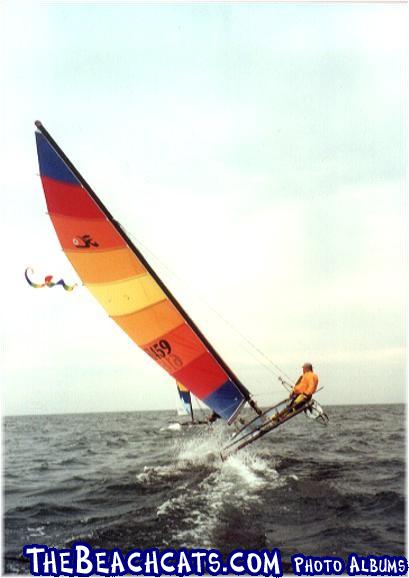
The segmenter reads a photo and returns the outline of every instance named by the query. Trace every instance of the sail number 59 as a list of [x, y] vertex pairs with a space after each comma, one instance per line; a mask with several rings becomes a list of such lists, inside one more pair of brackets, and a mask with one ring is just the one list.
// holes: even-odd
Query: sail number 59
[[158, 360], [162, 359], [171, 353], [171, 347], [168, 341], [164, 340], [160, 340], [159, 342], [154, 344], [145, 350], [153, 359]]
[[183, 360], [179, 356], [172, 353], [172, 348], [167, 340], [162, 339], [156, 343], [144, 349], [147, 353], [167, 371], [172, 374], [177, 370], [183, 367]]

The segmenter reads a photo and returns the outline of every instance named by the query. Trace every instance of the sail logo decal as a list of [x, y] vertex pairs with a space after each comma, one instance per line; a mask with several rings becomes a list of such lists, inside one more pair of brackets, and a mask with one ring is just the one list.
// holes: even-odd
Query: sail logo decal
[[163, 339], [158, 342], [150, 346], [151, 347], [144, 348], [145, 352], [153, 359], [157, 362], [169, 372], [171, 373], [183, 366], [183, 362], [180, 357], [172, 353], [172, 349], [170, 343], [166, 340]]
[[78, 248], [84, 248], [97, 247], [100, 245], [95, 241], [94, 241], [90, 235], [86, 234], [81, 236], [77, 236], [73, 238], [73, 244]]

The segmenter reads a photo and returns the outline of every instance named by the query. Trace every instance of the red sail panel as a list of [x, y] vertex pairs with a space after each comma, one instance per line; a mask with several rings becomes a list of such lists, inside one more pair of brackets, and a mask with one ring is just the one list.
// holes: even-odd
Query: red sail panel
[[84, 219], [101, 219], [105, 220], [105, 216], [98, 206], [79, 184], [65, 183], [42, 175], [43, 190], [47, 191], [46, 196], [47, 209], [50, 214], [56, 214]]
[[123, 233], [96, 196], [88, 187], [52, 139], [41, 132], [36, 133], [40, 172], [49, 213], [62, 247], [83, 282], [108, 313], [129, 336], [138, 345], [160, 366], [226, 420], [232, 419], [245, 400], [244, 394], [208, 349], [193, 327], [179, 310], [166, 288], [155, 276], [140, 254]]
[[[160, 365], [171, 374], [172, 374], [184, 367], [203, 354], [207, 353], [202, 343], [192, 332], [191, 328], [184, 323], [172, 331], [168, 332], [144, 346], [144, 350]], [[172, 359], [172, 364], [167, 363], [170, 356]]]
[[228, 380], [227, 376], [213, 357], [206, 353], [195, 359], [187, 365], [173, 374], [176, 380], [184, 385], [197, 397], [204, 400], [212, 394]]

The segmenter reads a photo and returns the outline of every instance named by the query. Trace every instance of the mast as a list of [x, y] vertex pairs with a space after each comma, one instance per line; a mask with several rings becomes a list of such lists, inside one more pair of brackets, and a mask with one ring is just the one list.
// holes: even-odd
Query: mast
[[122, 227], [105, 206], [91, 187], [58, 145], [40, 121], [36, 120], [35, 125], [36, 127], [67, 166], [100, 209], [105, 215], [112, 225], [123, 238], [131, 250], [141, 262], [173, 305], [200, 339], [206, 348], [212, 355], [233, 382], [241, 392], [248, 403], [259, 415], [261, 412], [248, 390], [222, 358], [214, 348], [163, 282], [140, 251], [134, 244]]
[[192, 425], [194, 422], [194, 416], [193, 409], [192, 398], [190, 394], [190, 407], [191, 421]]

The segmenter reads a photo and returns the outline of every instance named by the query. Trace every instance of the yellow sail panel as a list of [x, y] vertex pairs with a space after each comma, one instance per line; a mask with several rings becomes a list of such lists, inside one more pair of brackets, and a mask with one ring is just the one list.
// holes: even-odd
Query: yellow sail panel
[[125, 248], [99, 252], [97, 251], [90, 252], [70, 251], [66, 251], [66, 255], [82, 280], [85, 284], [94, 283], [107, 283], [112, 281], [116, 281], [144, 274], [146, 270], [140, 262], [128, 248]]
[[125, 315], [147, 307], [165, 299], [165, 295], [159, 286], [149, 274], [145, 274], [135, 278], [117, 282], [93, 284], [86, 284], [87, 287], [94, 296], [101, 304], [110, 316], [114, 316]]
[[137, 312], [122, 316], [113, 316], [114, 321], [122, 328], [137, 345], [142, 346], [165, 334], [179, 326], [185, 322], [183, 318], [170, 301], [166, 299]]

